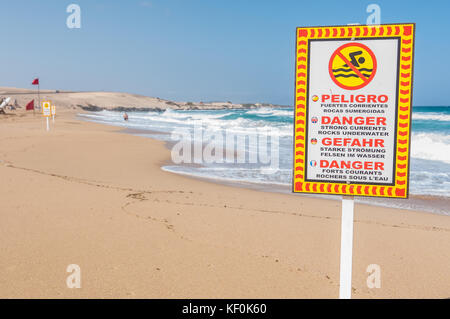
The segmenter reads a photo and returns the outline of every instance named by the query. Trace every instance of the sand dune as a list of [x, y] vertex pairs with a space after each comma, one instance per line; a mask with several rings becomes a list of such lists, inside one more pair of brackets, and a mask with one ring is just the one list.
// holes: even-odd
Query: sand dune
[[[113, 109], [128, 110], [136, 109], [147, 110], [184, 109], [209, 109], [240, 108], [263, 106], [262, 104], [235, 104], [228, 102], [205, 102], [173, 101], [167, 100], [135, 94], [115, 92], [76, 92], [60, 91], [57, 94], [55, 90], [41, 90], [41, 101], [46, 100], [50, 100], [58, 107], [72, 109], [83, 108], [87, 110]], [[24, 89], [4, 87], [0, 87], [0, 97], [11, 97], [12, 100], [11, 105], [17, 100], [18, 105], [24, 107], [30, 100], [35, 99], [35, 104], [38, 105], [38, 97], [37, 90]], [[278, 105], [269, 104], [263, 104], [265, 106], [276, 107]]]

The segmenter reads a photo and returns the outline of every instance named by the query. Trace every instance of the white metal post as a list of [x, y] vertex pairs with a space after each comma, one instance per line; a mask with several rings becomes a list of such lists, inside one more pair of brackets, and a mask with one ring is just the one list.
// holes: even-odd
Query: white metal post
[[[340, 282], [339, 299], [351, 299], [352, 285], [352, 260], [353, 238], [354, 209], [354, 197], [343, 195], [342, 200], [341, 232], [340, 266]], [[359, 25], [359, 23], [350, 23], [346, 25]], [[352, 42], [356, 38], [351, 38]]]
[[46, 120], [46, 128], [48, 132], [50, 128], [49, 127], [49, 118], [47, 115]]
[[339, 299], [351, 299], [352, 285], [352, 259], [353, 237], [354, 208], [354, 200], [353, 196], [344, 196], [342, 198], [342, 206], [341, 229], [341, 238], [340, 261], [340, 282]]

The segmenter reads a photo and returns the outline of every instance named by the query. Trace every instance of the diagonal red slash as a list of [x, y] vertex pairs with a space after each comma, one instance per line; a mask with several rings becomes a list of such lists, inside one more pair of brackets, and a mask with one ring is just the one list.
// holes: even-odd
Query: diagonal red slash
[[350, 62], [340, 51], [337, 51], [336, 54], [352, 69], [363, 81], [363, 82], [367, 83], [368, 81], [368, 80], [355, 66], [351, 63]]

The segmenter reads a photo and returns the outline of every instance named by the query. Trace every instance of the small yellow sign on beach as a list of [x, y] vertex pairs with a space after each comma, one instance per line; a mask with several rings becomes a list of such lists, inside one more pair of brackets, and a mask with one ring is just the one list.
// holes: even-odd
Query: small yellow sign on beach
[[51, 107], [51, 115], [54, 116], [56, 115], [56, 106], [52, 104]]
[[43, 101], [42, 104], [42, 115], [45, 117], [50, 117], [52, 114], [52, 106], [51, 101]]
[[294, 152], [293, 192], [363, 196], [407, 198], [409, 191], [409, 160], [411, 139], [410, 135], [412, 104], [412, 78], [414, 51], [415, 23], [400, 24], [330, 26], [326, 27], [301, 27], [297, 29]]

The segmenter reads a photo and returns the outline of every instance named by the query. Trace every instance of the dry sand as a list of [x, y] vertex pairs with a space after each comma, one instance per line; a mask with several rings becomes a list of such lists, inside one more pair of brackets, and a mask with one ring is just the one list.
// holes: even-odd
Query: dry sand
[[[340, 219], [340, 202], [287, 194], [277, 194], [210, 183], [165, 172], [159, 168], [168, 159], [169, 153], [162, 142], [122, 133], [118, 128], [78, 121], [73, 110], [60, 112], [50, 132], [45, 132], [45, 122], [40, 116], [18, 114], [0, 118], [0, 173], [2, 177], [0, 209], [0, 298], [215, 298], [336, 298], [338, 294]], [[353, 282], [353, 298], [450, 298], [450, 217], [433, 214], [361, 205], [355, 207]], [[68, 264], [78, 264], [81, 268], [81, 289], [69, 289], [66, 285]], [[381, 288], [369, 289], [366, 284], [368, 264], [378, 264], [381, 268]]]

